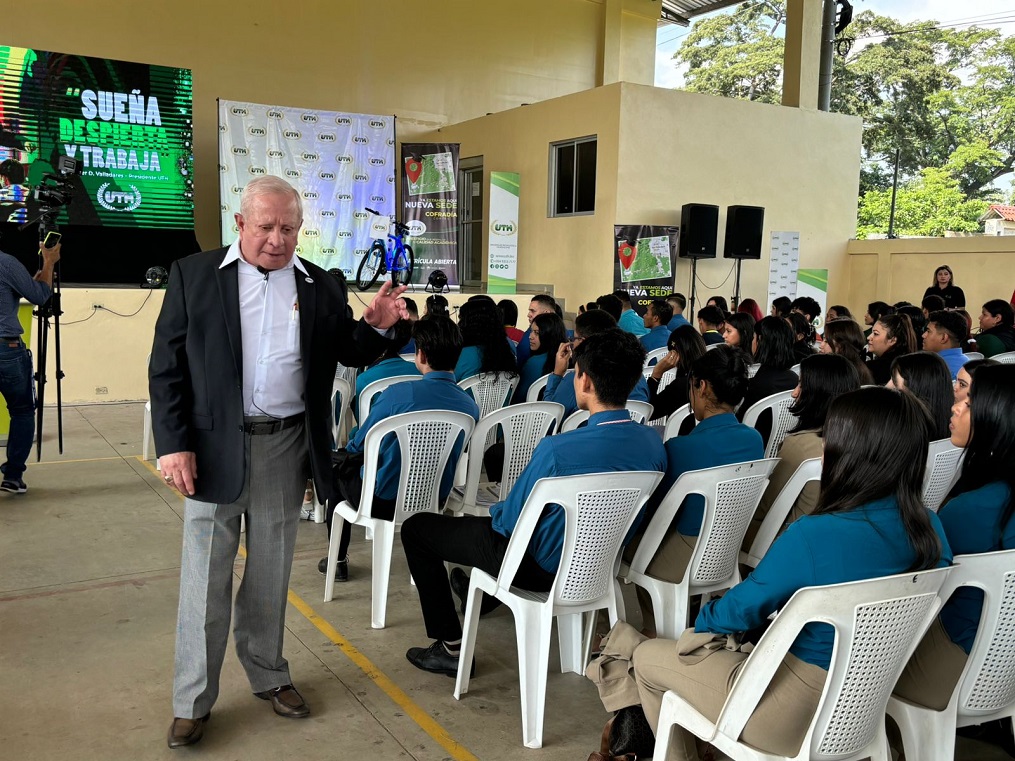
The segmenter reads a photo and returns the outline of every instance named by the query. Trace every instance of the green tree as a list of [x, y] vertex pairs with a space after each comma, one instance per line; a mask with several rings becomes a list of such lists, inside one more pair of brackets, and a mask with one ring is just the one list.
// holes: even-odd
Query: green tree
[[[942, 236], [946, 231], [975, 232], [981, 228], [978, 219], [986, 210], [989, 204], [987, 200], [967, 198], [960, 187], [959, 181], [941, 168], [927, 168], [922, 171], [919, 177], [899, 186], [897, 193], [895, 219], [895, 234], [901, 236]], [[858, 238], [865, 238], [872, 234], [884, 234], [888, 232], [891, 203], [891, 189], [883, 190], [871, 190], [865, 193], [860, 200], [858, 215]]]

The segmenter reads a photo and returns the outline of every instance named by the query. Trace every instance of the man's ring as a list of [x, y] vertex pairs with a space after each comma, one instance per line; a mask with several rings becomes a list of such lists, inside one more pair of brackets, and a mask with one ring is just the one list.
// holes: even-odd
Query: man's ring
[[163, 476], [166, 483], [172, 483], [174, 479], [172, 475]]

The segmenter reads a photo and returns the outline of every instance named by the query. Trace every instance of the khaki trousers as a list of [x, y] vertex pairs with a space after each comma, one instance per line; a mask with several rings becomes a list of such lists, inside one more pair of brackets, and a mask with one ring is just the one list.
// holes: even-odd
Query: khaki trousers
[[936, 619], [918, 646], [899, 679], [894, 690], [895, 695], [915, 704], [939, 711], [945, 709], [969, 658], [964, 650], [950, 639], [940, 620]]
[[[680, 659], [675, 641], [670, 640], [650, 640], [639, 645], [634, 654], [634, 673], [645, 714], [651, 726], [657, 728], [663, 694], [668, 690], [674, 691], [710, 720], [716, 720], [738, 673], [749, 654], [727, 650], [717, 650], [696, 663], [690, 664]], [[827, 674], [826, 670], [787, 654], [740, 738], [745, 743], [777, 755], [794, 756], [797, 752], [820, 699]], [[667, 758], [654, 761], [695, 761], [699, 758], [694, 735], [674, 725]]]
[[[681, 582], [686, 572], [697, 541], [697, 537], [683, 535], [672, 529], [660, 545], [655, 555], [646, 569], [648, 574], [656, 578], [673, 583]], [[642, 613], [642, 630], [653, 634], [656, 630], [651, 598], [648, 592], [640, 587], [636, 587], [636, 593]], [[628, 546], [624, 553], [624, 561], [631, 562], [644, 534], [638, 534]]]

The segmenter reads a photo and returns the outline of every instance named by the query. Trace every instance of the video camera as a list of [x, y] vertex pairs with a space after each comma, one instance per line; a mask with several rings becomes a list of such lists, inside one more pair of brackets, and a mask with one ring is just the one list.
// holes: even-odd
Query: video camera
[[68, 205], [73, 198], [74, 188], [71, 177], [81, 174], [82, 168], [81, 162], [73, 157], [65, 155], [58, 157], [56, 164], [56, 173], [48, 173], [44, 175], [41, 183], [34, 187], [30, 196], [43, 207], [44, 213]]

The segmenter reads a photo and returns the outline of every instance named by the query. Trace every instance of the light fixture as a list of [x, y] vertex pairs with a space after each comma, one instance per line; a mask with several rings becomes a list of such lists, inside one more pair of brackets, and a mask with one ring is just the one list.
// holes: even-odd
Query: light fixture
[[450, 291], [447, 275], [441, 270], [438, 269], [431, 272], [428, 278], [424, 291], [435, 293], [442, 293]]

